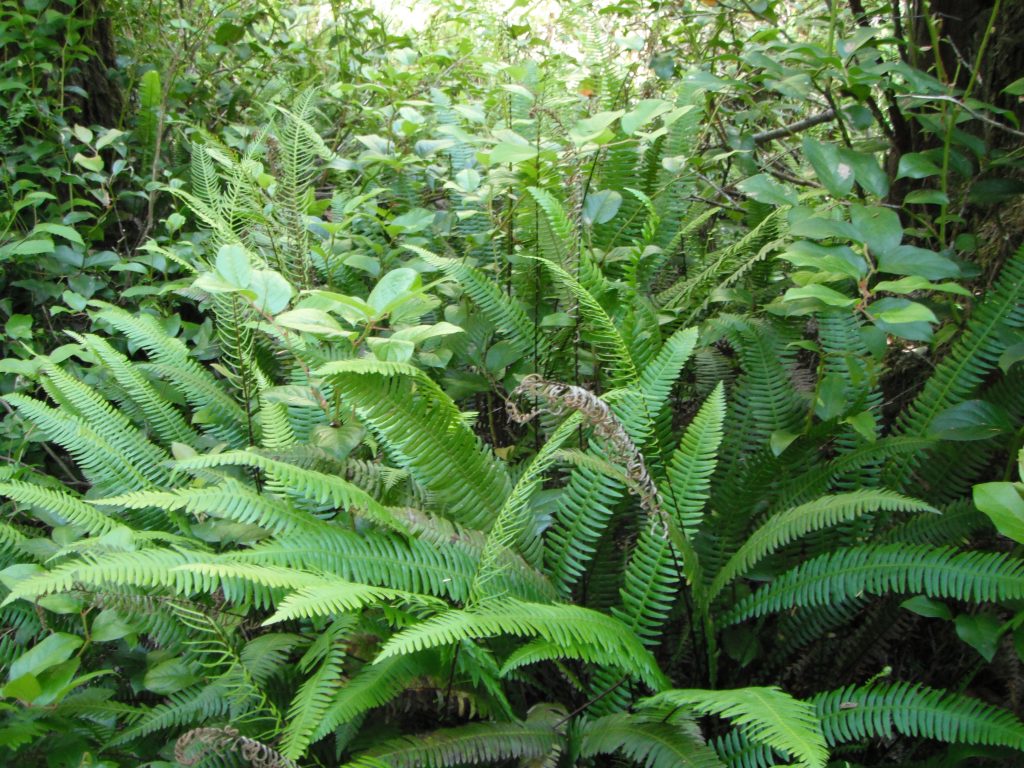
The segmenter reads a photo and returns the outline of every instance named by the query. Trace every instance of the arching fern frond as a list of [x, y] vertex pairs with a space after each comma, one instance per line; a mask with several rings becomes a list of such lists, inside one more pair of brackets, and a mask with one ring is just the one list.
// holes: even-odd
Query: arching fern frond
[[573, 656], [596, 663], [611, 658], [618, 659], [617, 666], [639, 678], [656, 690], [663, 688], [667, 682], [650, 653], [627, 627], [615, 618], [579, 606], [560, 604], [540, 604], [509, 600], [489, 602], [471, 610], [452, 610], [410, 627], [393, 636], [383, 647], [375, 664], [394, 656], [454, 643], [466, 638], [482, 638], [506, 635], [544, 638], [550, 642], [573, 649]]
[[[227, 466], [244, 466], [256, 468], [266, 473], [284, 489], [300, 497], [322, 504], [329, 502], [335, 506], [358, 511], [360, 515], [386, 527], [401, 531], [408, 531], [408, 527], [397, 517], [395, 512], [381, 504], [369, 494], [354, 484], [338, 476], [325, 474], [271, 458], [255, 449], [227, 451], [179, 460], [175, 465], [178, 469], [194, 471]], [[267, 522], [259, 524], [273, 524], [269, 517]], [[293, 520], [293, 526], [301, 521]], [[285, 527], [280, 530], [295, 530]], [[278, 527], [284, 524], [282, 519]]]
[[807, 533], [851, 521], [864, 514], [877, 511], [892, 512], [939, 512], [935, 508], [924, 502], [905, 497], [892, 491], [866, 489], [821, 498], [776, 514], [753, 532], [716, 575], [709, 589], [709, 599], [714, 599], [729, 583], [746, 572], [765, 557]]
[[691, 689], [677, 689], [666, 691], [642, 701], [641, 706], [650, 709], [681, 708], [704, 714], [714, 714], [729, 720], [752, 742], [764, 745], [796, 759], [803, 768], [823, 768], [829, 756], [821, 726], [813, 706], [790, 696], [780, 689], [772, 687], [749, 687], [740, 689], [715, 691]]
[[539, 760], [554, 752], [563, 738], [556, 728], [559, 711], [549, 707], [537, 706], [525, 721], [475, 723], [412, 736], [405, 736], [387, 741], [362, 754], [342, 768], [379, 768], [384, 765], [393, 768], [445, 768], [462, 765], [494, 765], [511, 759]]
[[783, 574], [734, 606], [723, 618], [723, 625], [738, 623], [749, 618], [798, 607], [817, 606], [831, 601], [846, 600], [863, 593], [880, 594], [891, 592], [917, 594], [975, 602], [996, 602], [1021, 599], [1024, 595], [1024, 561], [1006, 554], [919, 546], [893, 545], [868, 545], [836, 551], [817, 557]]
[[321, 370], [344, 400], [356, 408], [361, 419], [380, 437], [393, 461], [410, 472], [419, 484], [431, 492], [447, 513], [458, 522], [483, 530], [490, 528], [512, 487], [504, 464], [486, 448], [466, 425], [454, 403], [439, 387], [414, 368], [407, 366], [369, 364], [363, 360], [330, 363]]
[[620, 754], [633, 762], [646, 768], [722, 768], [723, 764], [713, 749], [706, 745], [698, 729], [692, 720], [677, 715], [667, 721], [638, 714], [616, 713], [588, 722], [584, 727], [580, 750], [581, 757], [589, 758], [601, 754]]
[[93, 506], [64, 491], [44, 487], [28, 482], [13, 480], [5, 483], [0, 483], [0, 494], [20, 504], [39, 508], [64, 520], [68, 523], [82, 529], [89, 535], [101, 535], [119, 528], [122, 524], [102, 513]]
[[890, 739], [896, 734], [956, 743], [1006, 746], [1024, 752], [1024, 724], [1010, 712], [965, 695], [905, 682], [879, 682], [863, 686], [849, 686], [815, 696], [810, 700], [815, 707], [827, 740], [831, 745], [875, 739]]

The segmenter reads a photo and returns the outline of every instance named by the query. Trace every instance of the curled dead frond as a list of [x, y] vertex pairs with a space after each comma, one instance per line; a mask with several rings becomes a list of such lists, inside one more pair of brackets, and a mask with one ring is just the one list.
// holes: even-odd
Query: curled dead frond
[[[516, 387], [507, 403], [508, 417], [520, 424], [530, 421], [543, 409], [557, 416], [572, 410], [579, 412], [584, 422], [590, 426], [605, 448], [607, 460], [624, 468], [629, 490], [638, 496], [642, 507], [652, 520], [663, 526], [667, 524], [658, 491], [648, 471], [642, 454], [608, 404], [585, 388], [546, 380], [536, 374], [530, 374]], [[515, 397], [532, 397], [537, 406], [530, 412], [522, 412], [514, 401]]]
[[234, 751], [254, 768], [297, 768], [296, 763], [280, 754], [267, 744], [240, 734], [236, 728], [228, 727], [205, 727], [192, 729], [178, 738], [175, 745], [175, 760], [183, 766], [192, 766], [198, 764], [208, 752]]

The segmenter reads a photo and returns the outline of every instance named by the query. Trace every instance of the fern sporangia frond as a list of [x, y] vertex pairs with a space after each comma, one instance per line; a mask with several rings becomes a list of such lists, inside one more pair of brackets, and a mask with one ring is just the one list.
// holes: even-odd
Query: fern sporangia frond
[[226, 753], [238, 755], [250, 765], [262, 768], [297, 768], [296, 763], [262, 741], [240, 734], [236, 728], [228, 726], [195, 728], [181, 735], [175, 743], [175, 761], [184, 766], [196, 766], [215, 756], [220, 757]]
[[750, 535], [716, 575], [708, 591], [709, 599], [714, 600], [731, 581], [747, 572], [766, 556], [802, 536], [813, 531], [851, 521], [865, 514], [878, 511], [891, 512], [930, 512], [938, 514], [938, 510], [928, 504], [890, 491], [866, 489], [824, 497], [774, 515]]
[[[552, 526], [545, 539], [545, 564], [553, 582], [560, 593], [566, 592], [582, 575], [586, 564], [593, 555], [597, 542], [612, 516], [612, 507], [623, 496], [624, 484], [605, 473], [582, 465], [574, 470], [559, 499]], [[610, 393], [605, 398], [634, 443], [643, 446], [652, 431], [651, 420], [663, 406], [670, 389], [667, 383], [676, 379], [692, 350], [690, 333], [683, 331], [671, 336], [663, 349], [641, 376], [638, 389], [621, 390]], [[599, 447], [593, 446], [589, 450], [595, 453]]]
[[890, 592], [916, 594], [976, 602], [1000, 602], [1024, 598], [1024, 561], [1003, 553], [963, 551], [948, 547], [909, 546], [900, 545], [866, 545], [835, 551], [812, 559], [781, 575], [734, 606], [722, 619], [724, 625], [741, 622], [753, 617], [795, 608], [821, 605], [830, 601], [845, 600], [865, 593], [877, 595]]
[[619, 754], [636, 764], [649, 768], [723, 768], [723, 764], [713, 749], [707, 745], [692, 719], [676, 715], [667, 720], [663, 718], [630, 713], [615, 713], [587, 722], [584, 726], [579, 755], [587, 758], [602, 754]]
[[279, 255], [277, 268], [294, 285], [301, 288], [312, 287], [314, 277], [309, 252], [310, 243], [305, 218], [305, 204], [312, 193], [311, 186], [318, 172], [317, 161], [329, 158], [331, 153], [323, 139], [309, 122], [313, 115], [316, 93], [312, 88], [300, 95], [291, 111], [275, 104], [274, 106], [284, 117], [276, 134], [279, 150], [274, 153], [277, 159], [277, 184], [274, 194], [274, 202], [279, 211], [283, 236], [277, 248]]
[[794, 698], [780, 689], [772, 687], [750, 687], [731, 690], [711, 690], [677, 689], [665, 691], [640, 703], [642, 707], [653, 710], [682, 709], [702, 714], [713, 714], [725, 718], [738, 728], [749, 741], [769, 747], [797, 760], [797, 764], [806, 768], [824, 768], [829, 756], [824, 735], [813, 705]]
[[567, 649], [568, 655], [596, 663], [614, 659], [615, 665], [657, 690], [666, 687], [667, 681], [651, 654], [628, 628], [615, 618], [578, 606], [563, 604], [539, 604], [505, 599], [490, 601], [472, 609], [448, 611], [397, 633], [383, 647], [375, 663], [379, 663], [391, 657], [458, 642], [463, 639], [475, 639], [507, 635], [523, 637], [540, 637]]
[[411, 736], [405, 736], [386, 741], [363, 753], [342, 768], [446, 768], [462, 765], [492, 765], [514, 759], [524, 760], [540, 760], [555, 752], [563, 738], [557, 727], [560, 711], [538, 704], [524, 721], [474, 723]]
[[512, 488], [507, 470], [468, 428], [454, 403], [439, 387], [414, 368], [392, 364], [373, 364], [357, 360], [327, 364], [320, 372], [357, 411], [362, 421], [381, 439], [388, 454], [396, 464], [408, 470], [417, 481], [430, 492], [448, 515], [459, 522], [484, 531], [490, 527]]

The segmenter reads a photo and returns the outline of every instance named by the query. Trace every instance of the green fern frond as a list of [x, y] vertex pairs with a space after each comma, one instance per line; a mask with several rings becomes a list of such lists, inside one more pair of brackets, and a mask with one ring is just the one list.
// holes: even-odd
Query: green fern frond
[[439, 257], [417, 246], [405, 245], [406, 248], [459, 284], [488, 320], [512, 342], [521, 354], [532, 354], [536, 346], [538, 358], [542, 360], [548, 357], [548, 340], [529, 316], [525, 308], [516, 298], [505, 293], [495, 281], [479, 269], [461, 261]]
[[693, 328], [678, 329], [664, 343], [653, 360], [641, 370], [638, 385], [647, 403], [648, 416], [653, 419], [660, 413], [668, 399], [683, 367], [692, 355], [697, 339], [697, 329]]
[[667, 721], [638, 714], [616, 713], [588, 722], [584, 728], [580, 751], [580, 756], [588, 758], [601, 754], [620, 754], [629, 760], [646, 768], [724, 768], [715, 751], [705, 743], [693, 720], [676, 716]]
[[[996, 368], [1001, 355], [1009, 345], [1011, 336], [1006, 330], [1024, 328], [1024, 247], [1021, 247], [1004, 265], [996, 282], [986, 291], [984, 300], [979, 303], [966, 327], [950, 351], [937, 366], [912, 404], [901, 413], [894, 428], [894, 434], [925, 437], [935, 417], [948, 408], [968, 398], [982, 383], [988, 373]], [[891, 467], [887, 474], [894, 482], [907, 483], [914, 470], [922, 464], [923, 456]], [[934, 478], [940, 485], [942, 478]]]
[[405, 736], [387, 741], [362, 754], [342, 768], [445, 768], [462, 765], [493, 765], [513, 759], [526, 760], [542, 759], [556, 750], [563, 738], [555, 727], [557, 711], [538, 707], [526, 721], [473, 723], [414, 736]]
[[197, 436], [174, 406], [159, 395], [150, 382], [146, 380], [125, 356], [116, 350], [105, 340], [93, 334], [87, 334], [83, 338], [87, 346], [100, 361], [109, 369], [128, 396], [141, 410], [162, 444], [167, 447], [176, 442], [194, 446]]
[[527, 603], [516, 600], [496, 600], [468, 610], [450, 610], [394, 635], [384, 646], [374, 663], [393, 656], [444, 645], [451, 645], [467, 638], [482, 638], [509, 635], [520, 637], [540, 637], [571, 650], [570, 655], [597, 663], [604, 659], [615, 657], [617, 666], [634, 675], [655, 689], [665, 687], [666, 680], [650, 653], [626, 626], [611, 616], [574, 605]]
[[[280, 751], [286, 758], [297, 759], [303, 755], [311, 741], [311, 737], [329, 706], [342, 676], [342, 667], [346, 654], [344, 642], [347, 630], [354, 625], [354, 617], [343, 617], [318, 638], [299, 664], [304, 671], [307, 664], [318, 662], [316, 671], [303, 682], [289, 706], [286, 723], [281, 739]], [[318, 646], [326, 646], [322, 652]]]
[[[446, 607], [445, 603], [425, 595], [420, 595], [368, 585], [349, 582], [334, 578], [315, 585], [303, 587], [291, 593], [280, 602], [276, 612], [263, 623], [270, 624], [300, 618], [311, 618], [317, 616], [334, 616], [375, 604], [389, 602], [414, 602], [437, 610]], [[231, 572], [242, 578], [247, 578], [246, 574], [252, 566], [233, 566]], [[219, 564], [214, 572], [219, 572], [225, 567]]]
[[713, 601], [731, 581], [747, 572], [765, 557], [807, 533], [851, 521], [865, 514], [878, 511], [891, 512], [939, 512], [927, 503], [885, 490], [864, 489], [847, 493], [823, 497], [775, 515], [754, 531], [717, 574], [708, 591], [708, 599]]
[[974, 602], [1000, 602], [1024, 598], [1024, 561], [1005, 554], [898, 544], [853, 547], [819, 556], [783, 574], [734, 606], [723, 618], [723, 626], [744, 621], [749, 618], [798, 607], [809, 607], [852, 598], [864, 593], [879, 595], [891, 592], [916, 594]]
[[191, 406], [204, 416], [198, 423], [234, 448], [245, 443], [245, 413], [213, 375], [194, 358], [181, 340], [169, 335], [154, 317], [142, 314], [134, 315], [108, 304], [98, 303], [100, 309], [96, 314], [97, 318], [112, 325], [133, 343], [145, 350], [152, 363], [139, 367], [143, 370], [152, 370], [177, 386]]
[[701, 525], [703, 510], [709, 495], [711, 477], [717, 465], [717, 452], [722, 439], [726, 408], [723, 384], [719, 382], [704, 403], [685, 432], [667, 468], [669, 482], [666, 499], [672, 508], [678, 525], [691, 538]]
[[434, 652], [427, 652], [398, 656], [361, 667], [358, 672], [338, 688], [334, 697], [312, 735], [311, 741], [316, 742], [340, 726], [354, 721], [366, 712], [384, 705], [402, 692], [416, 678], [435, 671], [441, 663]]
[[580, 316], [587, 332], [586, 337], [593, 345], [597, 358], [608, 368], [609, 382], [611, 386], [624, 386], [635, 383], [638, 377], [636, 367], [629, 350], [617, 327], [605, 310], [592, 294], [561, 266], [549, 260], [533, 256], [527, 257], [536, 260], [552, 275], [555, 280], [577, 303]]
[[732, 690], [715, 691], [691, 689], [677, 689], [666, 691], [642, 701], [641, 706], [652, 709], [681, 708], [707, 715], [714, 714], [729, 720], [752, 742], [765, 745], [797, 760], [799, 765], [805, 768], [824, 768], [829, 756], [823, 731], [813, 705], [794, 698], [776, 687], [748, 687]]
[[627, 627], [615, 618], [574, 605], [528, 603], [511, 600], [489, 602], [471, 610], [452, 610], [410, 627], [393, 636], [383, 647], [374, 664], [394, 656], [445, 645], [451, 645], [467, 638], [485, 638], [505, 635], [539, 637], [572, 650], [574, 656], [595, 663], [608, 658], [616, 658], [618, 666], [657, 690], [666, 687], [667, 682], [650, 653]]
[[140, 509], [153, 508], [165, 511], [184, 510], [196, 516], [225, 518], [249, 525], [256, 525], [278, 534], [287, 534], [299, 532], [326, 534], [332, 526], [307, 512], [295, 507], [287, 501], [268, 494], [260, 494], [247, 485], [234, 480], [225, 480], [219, 485], [183, 488], [171, 491], [147, 491], [95, 500], [90, 503], [101, 506]]
[[154, 484], [165, 483], [169, 478], [169, 471], [166, 465], [169, 455], [147, 439], [123, 413], [116, 409], [93, 388], [65, 372], [57, 365], [47, 363], [41, 367], [50, 384], [61, 395], [61, 406], [74, 408], [79, 418], [90, 428], [117, 449], [119, 453], [127, 458], [142, 476]]
[[[376, 523], [395, 530], [404, 531], [409, 529], [395, 512], [381, 504], [359, 487], [342, 478], [307, 469], [268, 457], [254, 449], [228, 451], [183, 459], [176, 462], [176, 468], [189, 471], [203, 470], [228, 466], [242, 466], [255, 468], [267, 473], [282, 488], [299, 497], [323, 504], [330, 503], [336, 507], [358, 510], [360, 514]], [[315, 525], [311, 516], [302, 514], [297, 510], [290, 520], [277, 521], [279, 525], [287, 522], [301, 526], [305, 520], [309, 525]], [[248, 516], [266, 520], [259, 525], [273, 525], [272, 513], [255, 512]], [[203, 490], [175, 492], [179, 494], [194, 497], [198, 502], [203, 496]], [[253, 500], [254, 509], [273, 502]], [[277, 530], [288, 531], [294, 528], [283, 527]], [[232, 509], [238, 509], [237, 505], [232, 505]]]
[[849, 686], [815, 696], [810, 700], [815, 707], [827, 740], [831, 745], [875, 739], [891, 739], [896, 734], [954, 743], [1003, 746], [1024, 752], [1024, 724], [1010, 712], [965, 695], [905, 682], [879, 682], [863, 686]]
[[379, 436], [393, 461], [410, 472], [419, 484], [428, 490], [454, 520], [482, 530], [489, 529], [511, 490], [511, 484], [506, 468], [466, 425], [455, 404], [438, 386], [414, 369], [406, 376], [407, 366], [369, 364], [365, 361], [343, 361], [325, 366], [321, 371], [345, 401], [355, 407], [362, 421]]
[[160, 731], [208, 721], [229, 715], [230, 702], [223, 687], [215, 683], [207, 685], [196, 686], [170, 695], [166, 701], [144, 712], [137, 723], [114, 736], [110, 746], [119, 746]]
[[21, 415], [40, 429], [48, 439], [64, 448], [74, 459], [76, 464], [93, 485], [108, 491], [120, 492], [145, 488], [151, 485], [150, 480], [136, 468], [130, 457], [124, 454], [116, 447], [77, 417], [65, 414], [34, 399], [17, 393], [12, 393], [4, 396], [5, 400], [16, 408]]
[[[472, 596], [478, 599], [489, 594], [489, 584], [501, 570], [502, 556], [505, 552], [515, 549], [527, 556], [533, 564], [537, 564], [539, 553], [540, 538], [533, 535], [536, 527], [529, 505], [532, 495], [544, 480], [544, 475], [557, 459], [562, 444], [580, 428], [581, 420], [578, 413], [574, 413], [560, 425], [530, 462], [502, 506], [487, 537], [471, 592]], [[530, 547], [531, 540], [536, 546]]]
[[122, 527], [121, 523], [99, 512], [96, 508], [61, 490], [46, 488], [36, 484], [14, 480], [0, 484], [0, 495], [5, 496], [20, 504], [39, 508], [81, 529], [90, 535], [98, 536]]
[[537, 249], [538, 255], [560, 266], [567, 267], [576, 250], [577, 234], [562, 205], [549, 191], [534, 187], [528, 187], [528, 191], [537, 207], [537, 223], [538, 235]]

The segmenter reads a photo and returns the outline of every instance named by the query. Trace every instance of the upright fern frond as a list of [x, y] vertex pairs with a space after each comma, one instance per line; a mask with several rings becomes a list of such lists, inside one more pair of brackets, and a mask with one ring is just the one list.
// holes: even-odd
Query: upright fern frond
[[700, 526], [703, 518], [702, 513], [709, 494], [711, 477], [717, 464], [717, 452], [722, 439], [726, 408], [723, 384], [719, 382], [687, 428], [667, 468], [669, 483], [666, 499], [673, 510], [678, 526], [691, 538]]
[[347, 632], [355, 622], [353, 617], [343, 617], [331, 625], [314, 643], [301, 660], [299, 666], [304, 671], [316, 664], [316, 670], [303, 682], [289, 706], [286, 723], [282, 739], [281, 753], [288, 758], [297, 759], [304, 754], [313, 734], [330, 704], [342, 674], [342, 664], [346, 654], [344, 642]]
[[[902, 412], [895, 425], [894, 434], [922, 437], [926, 435], [935, 417], [946, 409], [963, 401], [982, 383], [986, 375], [997, 366], [1000, 356], [1008, 348], [1010, 335], [1005, 331], [1024, 327], [1024, 247], [1021, 247], [1004, 265], [998, 279], [975, 309], [967, 327], [948, 353], [938, 365], [913, 403]], [[890, 482], [906, 484], [924, 459], [919, 458], [890, 467], [886, 475]], [[929, 478], [936, 481], [941, 488], [941, 478]]]

